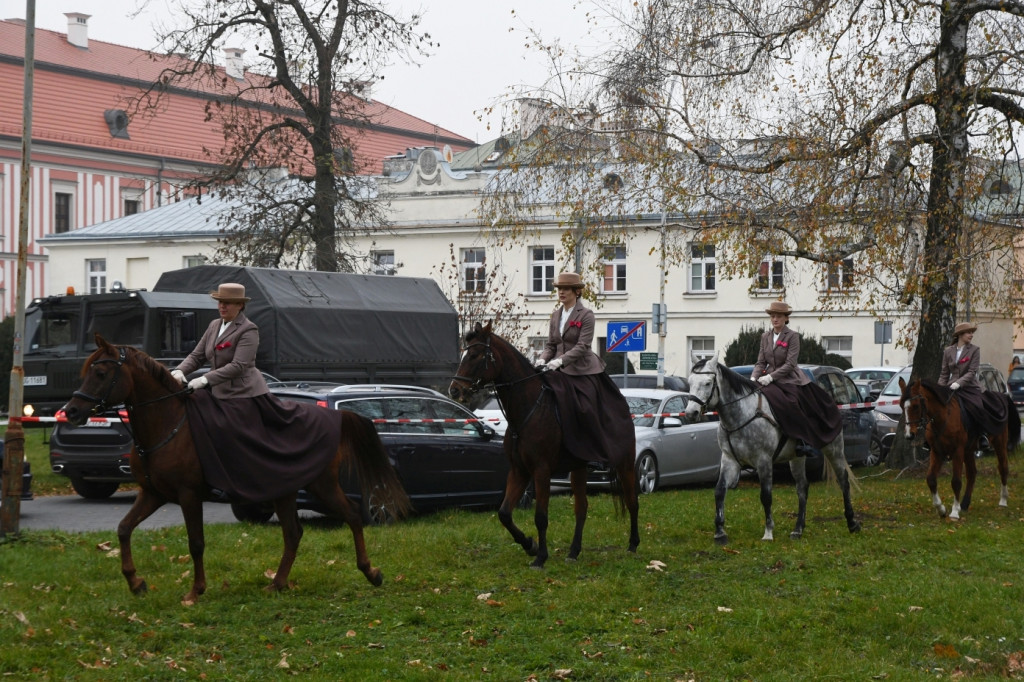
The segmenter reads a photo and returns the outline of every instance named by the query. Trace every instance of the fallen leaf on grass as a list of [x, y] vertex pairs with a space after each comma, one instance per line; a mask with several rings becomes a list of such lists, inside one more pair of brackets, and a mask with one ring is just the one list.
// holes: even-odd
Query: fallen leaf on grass
[[556, 669], [552, 674], [552, 678], [558, 680], [564, 680], [568, 679], [572, 676], [573, 670], [571, 669]]
[[355, 637], [357, 633], [353, 630], [348, 630], [346, 633], [346, 637]]
[[407, 665], [410, 666], [418, 666], [422, 665], [421, 659], [415, 659], [413, 660], [407, 661]]
[[269, 579], [273, 580], [276, 576], [276, 570], [272, 569], [268, 569], [264, 572], [264, 576]]
[[112, 545], [111, 541], [106, 541], [97, 544], [96, 549], [103, 551], [107, 551], [111, 549]]
[[909, 613], [910, 612], [923, 611], [923, 607], [917, 606], [913, 606], [913, 605], [908, 608]]
[[933, 645], [933, 649], [936, 655], [941, 658], [959, 658], [960, 655], [952, 645], [937, 643]]
[[490, 598], [492, 594], [491, 592], [486, 592], [488, 593], [482, 593], [477, 595], [477, 599], [482, 601], [486, 600]]
[[282, 652], [282, 657], [278, 663], [276, 667], [286, 669], [291, 668], [287, 661], [289, 654], [286, 652]]
[[385, 644], [381, 643], [372, 642], [367, 644], [367, 648], [372, 649], [385, 649]]
[[651, 560], [647, 566], [646, 565], [647, 570], [655, 570], [661, 572], [668, 566], [666, 564], [658, 560]]
[[728, 607], [720, 606], [716, 608], [718, 612], [729, 613], [733, 612], [733, 609]]
[[18, 611], [13, 614], [17, 620], [24, 625], [28, 625], [29, 621], [22, 611]]
[[294, 634], [294, 630], [292, 626], [288, 625], [285, 625], [282, 630], [282, 633], [287, 634]]
[[1024, 672], [1024, 652], [1018, 651], [1012, 653], [1007, 656], [1007, 671], [1011, 673], [1020, 673]]
[[487, 599], [485, 603], [489, 606], [498, 607], [504, 606], [503, 602], [491, 599]]
[[598, 659], [603, 658], [604, 654], [603, 652], [599, 652], [589, 653], [584, 650], [583, 653], [584, 657], [588, 659]]
[[736, 555], [740, 555], [740, 552], [741, 551], [726, 547], [723, 547], [722, 550], [724, 552]]

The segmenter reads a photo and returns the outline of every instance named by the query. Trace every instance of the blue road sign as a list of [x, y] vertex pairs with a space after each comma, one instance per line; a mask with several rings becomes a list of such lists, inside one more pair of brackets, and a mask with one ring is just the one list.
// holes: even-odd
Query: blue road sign
[[618, 321], [608, 323], [606, 348], [606, 352], [634, 352], [646, 350], [646, 321]]

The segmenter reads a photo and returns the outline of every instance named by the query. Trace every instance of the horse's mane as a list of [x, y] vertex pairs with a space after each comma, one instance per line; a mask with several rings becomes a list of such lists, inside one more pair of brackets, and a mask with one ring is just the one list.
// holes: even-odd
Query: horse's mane
[[467, 345], [474, 342], [488, 343], [487, 339], [490, 338], [491, 342], [490, 344], [492, 349], [498, 349], [502, 351], [507, 351], [523, 370], [529, 373], [536, 373], [535, 369], [528, 359], [517, 349], [510, 343], [498, 335], [485, 329], [481, 328], [472, 330], [465, 335], [464, 340]]
[[[131, 346], [111, 346], [116, 349], [124, 347], [126, 361], [137, 365], [171, 393], [177, 393], [183, 388], [166, 367], [145, 353]], [[92, 353], [86, 361], [83, 367], [82, 376], [84, 377], [88, 367], [105, 348], [100, 347]]]
[[[947, 386], [940, 386], [938, 382], [933, 379], [921, 379], [921, 385], [931, 391], [945, 407], [953, 397], [953, 390]], [[900, 401], [901, 402], [907, 398], [903, 397]]]
[[[720, 374], [723, 382], [730, 388], [732, 392], [742, 395], [749, 394], [755, 390], [753, 383], [748, 379], [734, 371], [726, 366], [719, 363]], [[691, 371], [694, 372], [706, 368], [709, 360], [707, 357], [698, 361], [693, 367]]]

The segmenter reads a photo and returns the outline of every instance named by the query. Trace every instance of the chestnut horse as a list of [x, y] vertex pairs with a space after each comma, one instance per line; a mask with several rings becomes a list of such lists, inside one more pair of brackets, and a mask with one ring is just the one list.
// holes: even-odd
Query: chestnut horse
[[[548, 556], [547, 535], [550, 482], [553, 473], [569, 469], [571, 489], [574, 498], [575, 528], [567, 559], [574, 562], [580, 553], [583, 529], [587, 514], [587, 462], [563, 454], [563, 432], [556, 413], [555, 395], [542, 376], [521, 353], [505, 340], [491, 332], [491, 324], [478, 325], [466, 335], [463, 358], [448, 393], [455, 399], [464, 403], [483, 386], [493, 385], [508, 423], [503, 446], [511, 464], [504, 498], [499, 510], [499, 520], [533, 560], [531, 568], [542, 569]], [[635, 440], [619, 444], [626, 455], [617, 469], [611, 470], [618, 508], [626, 507], [630, 516], [630, 536], [628, 550], [634, 553], [639, 543], [638, 520], [638, 497], [634, 467]], [[535, 491], [535, 524], [539, 539], [528, 538], [513, 522], [512, 512], [532, 479]]]
[[[182, 509], [194, 571], [192, 587], [181, 603], [193, 605], [205, 591], [203, 501], [211, 498], [188, 423], [186, 408], [187, 393], [165, 367], [136, 348], [112, 345], [96, 335], [97, 350], [86, 359], [82, 371], [83, 383], [64, 408], [69, 423], [80, 425], [114, 405], [124, 403], [129, 413], [135, 446], [130, 456], [131, 470], [140, 489], [135, 501], [118, 526], [122, 571], [133, 594], [147, 592], [146, 582], [136, 575], [131, 546], [131, 534], [138, 525], [167, 502], [177, 503]], [[323, 470], [302, 487], [313, 493], [350, 526], [354, 539], [357, 567], [374, 586], [382, 585], [383, 576], [366, 555], [360, 511], [352, 507], [339, 483], [339, 471], [354, 465], [364, 491], [376, 488], [400, 516], [409, 509], [409, 503], [372, 422], [354, 413], [343, 411], [336, 453]], [[280, 590], [288, 588], [288, 578], [302, 534], [296, 506], [296, 490], [272, 501], [282, 529], [285, 547], [276, 573], [267, 589]]]
[[[913, 381], [908, 385], [902, 378], [898, 381], [902, 391], [900, 403], [904, 411], [907, 436], [911, 443], [919, 447], [926, 440], [929, 446], [929, 467], [926, 479], [934, 505], [940, 517], [946, 517], [947, 511], [937, 492], [937, 478], [943, 464], [948, 459], [952, 465], [951, 484], [955, 499], [949, 514], [950, 519], [959, 519], [961, 511], [966, 513], [970, 505], [977, 472], [975, 456], [981, 434], [967, 431], [962, 418], [960, 403], [949, 388], [927, 379]], [[1008, 500], [1008, 450], [1016, 447], [1021, 437], [1021, 421], [1015, 405], [1007, 395], [1008, 418], [997, 433], [988, 436], [996, 455], [1001, 484], [999, 507], [1006, 507]], [[967, 482], [961, 498], [961, 473], [966, 469]]]

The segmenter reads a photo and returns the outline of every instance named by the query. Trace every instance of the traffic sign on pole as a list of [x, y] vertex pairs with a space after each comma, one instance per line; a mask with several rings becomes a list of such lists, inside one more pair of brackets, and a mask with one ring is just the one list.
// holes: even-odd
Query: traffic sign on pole
[[618, 321], [608, 323], [606, 347], [606, 352], [634, 352], [646, 350], [646, 321]]

